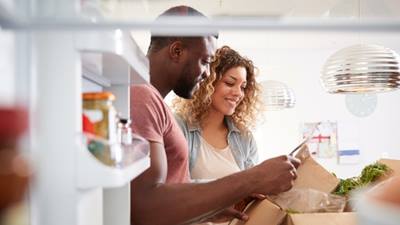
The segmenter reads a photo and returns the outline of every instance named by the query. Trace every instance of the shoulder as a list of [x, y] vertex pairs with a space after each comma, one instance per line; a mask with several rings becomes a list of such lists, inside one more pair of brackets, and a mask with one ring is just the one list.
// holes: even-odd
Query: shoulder
[[155, 88], [149, 84], [141, 84], [139, 85], [132, 85], [130, 88], [130, 100], [133, 105], [153, 105], [153, 107], [162, 108], [166, 108], [163, 98]]
[[180, 124], [185, 124], [186, 123], [183, 118], [183, 117], [176, 113], [174, 113], [174, 116], [176, 120], [178, 123], [178, 124], [182, 125]]
[[188, 131], [188, 127], [187, 123], [184, 119], [183, 117], [176, 113], [174, 113], [174, 116], [177, 123], [184, 133], [186, 133]]
[[140, 97], [155, 98], [162, 98], [154, 87], [149, 84], [141, 84], [139, 85], [132, 85], [131, 88], [131, 96], [132, 94], [135, 99], [140, 99]]
[[[233, 123], [232, 120], [231, 122], [227, 122], [230, 123], [231, 128], [229, 128], [228, 128], [233, 137], [235, 137], [239, 144], [246, 148], [247, 149], [256, 143], [255, 142], [252, 132], [248, 130], [241, 130], [236, 127]], [[227, 126], [229, 127], [229, 125]]]

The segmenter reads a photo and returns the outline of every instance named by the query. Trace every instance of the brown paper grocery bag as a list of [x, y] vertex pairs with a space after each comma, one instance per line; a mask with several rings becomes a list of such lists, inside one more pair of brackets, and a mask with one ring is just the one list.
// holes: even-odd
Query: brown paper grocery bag
[[391, 159], [387, 159], [383, 158], [385, 159], [381, 159], [377, 162], [387, 165], [390, 169], [390, 174], [389, 172], [390, 177], [393, 176], [400, 176], [400, 160]]
[[280, 225], [285, 217], [286, 213], [283, 211], [276, 205], [267, 199], [264, 200], [256, 200], [249, 204], [244, 211], [249, 217], [249, 221], [245, 222], [235, 219], [230, 222], [229, 225]]
[[294, 188], [309, 188], [318, 190], [327, 193], [331, 193], [336, 188], [339, 183], [339, 179], [325, 169], [313, 159], [308, 150], [308, 146], [304, 145], [299, 151], [295, 157], [301, 159], [301, 164], [297, 170], [297, 178], [294, 183]]
[[358, 225], [357, 221], [357, 217], [356, 213], [350, 212], [348, 213], [312, 213], [292, 214], [288, 215], [285, 221], [284, 225]]

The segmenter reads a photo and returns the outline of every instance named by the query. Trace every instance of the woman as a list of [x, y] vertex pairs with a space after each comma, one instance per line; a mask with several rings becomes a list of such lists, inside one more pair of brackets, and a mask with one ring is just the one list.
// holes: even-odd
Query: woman
[[259, 95], [259, 88], [255, 78], [255, 67], [251, 61], [243, 57], [234, 50], [227, 46], [224, 46], [216, 51], [215, 59], [211, 64], [211, 75], [203, 81], [199, 88], [194, 94], [193, 98], [189, 100], [181, 99], [175, 99], [173, 106], [177, 115], [177, 120], [183, 131], [188, 141], [190, 153], [190, 168], [191, 178], [195, 180], [210, 179], [215, 179], [252, 167], [257, 163], [258, 157], [257, 148], [250, 129], [254, 124], [260, 106]]

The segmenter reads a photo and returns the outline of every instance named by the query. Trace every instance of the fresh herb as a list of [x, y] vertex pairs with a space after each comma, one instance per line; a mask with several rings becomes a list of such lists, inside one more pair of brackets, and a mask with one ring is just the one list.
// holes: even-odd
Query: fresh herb
[[296, 214], [301, 213], [299, 211], [289, 208], [285, 210], [287, 214]]
[[389, 169], [387, 165], [380, 163], [375, 163], [365, 167], [362, 171], [361, 176], [357, 177], [354, 177], [346, 179], [340, 179], [339, 185], [337, 187], [333, 193], [339, 195], [344, 196], [348, 196], [349, 192], [360, 187], [366, 186], [367, 185], [376, 180], [388, 171]]
[[360, 180], [363, 184], [368, 184], [374, 181], [385, 173], [389, 169], [387, 165], [380, 163], [375, 163], [364, 168], [361, 175]]
[[353, 178], [344, 179], [340, 179], [339, 185], [338, 185], [336, 189], [333, 193], [341, 196], [345, 196], [346, 195], [351, 191], [359, 187], [363, 185], [361, 184], [358, 177], [351, 177]]

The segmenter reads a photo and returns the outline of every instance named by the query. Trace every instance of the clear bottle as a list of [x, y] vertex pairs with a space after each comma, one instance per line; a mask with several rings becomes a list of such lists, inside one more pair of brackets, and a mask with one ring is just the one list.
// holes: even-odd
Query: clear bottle
[[130, 127], [131, 121], [130, 119], [120, 118], [120, 123], [121, 141], [120, 139], [121, 144], [125, 145], [129, 145], [132, 144], [132, 131]]

